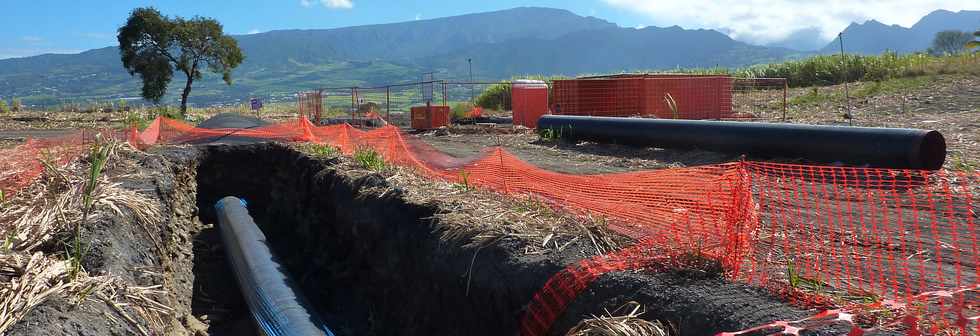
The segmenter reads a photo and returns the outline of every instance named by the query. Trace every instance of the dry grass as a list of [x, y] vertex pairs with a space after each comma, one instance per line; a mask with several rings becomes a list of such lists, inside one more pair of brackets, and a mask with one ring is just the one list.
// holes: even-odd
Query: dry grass
[[[589, 246], [587, 250], [580, 251], [587, 255], [600, 255], [627, 245], [629, 239], [612, 232], [603, 218], [589, 215], [580, 216], [563, 211], [532, 195], [510, 195], [503, 197], [498, 193], [465, 185], [433, 179], [408, 168], [388, 165], [383, 171], [373, 171], [365, 169], [359, 164], [334, 152], [330, 152], [326, 157], [340, 159], [338, 169], [355, 178], [377, 173], [388, 182], [389, 187], [369, 192], [377, 197], [384, 197], [399, 190], [407, 201], [420, 204], [433, 204], [441, 210], [432, 218], [442, 224], [441, 233], [443, 240], [460, 242], [465, 245], [478, 247], [485, 246], [503, 238], [516, 238], [526, 242], [524, 249], [525, 254], [544, 254], [554, 252], [562, 252], [572, 246]], [[324, 157], [308, 146], [293, 146], [299, 150], [313, 156]]]
[[[160, 206], [147, 196], [126, 188], [102, 174], [91, 193], [94, 210], [86, 222], [82, 224], [87, 165], [84, 158], [62, 167], [46, 161], [43, 177], [0, 205], [0, 233], [3, 243], [0, 249], [0, 335], [26, 316], [31, 310], [53, 296], [64, 296], [75, 306], [89, 300], [101, 301], [114, 309], [134, 330], [143, 335], [150, 335], [152, 330], [161, 330], [164, 326], [162, 316], [173, 310], [155, 299], [165, 294], [158, 286], [133, 287], [114, 275], [91, 276], [81, 269], [75, 275], [71, 252], [46, 254], [43, 250], [56, 250], [59, 245], [68, 245], [75, 225], [90, 223], [108, 216], [116, 216], [129, 219], [143, 227], [162, 221], [163, 215]], [[126, 145], [112, 143], [109, 157], [110, 168], [120, 152], [135, 151]]]
[[[53, 239], [66, 232], [82, 219], [83, 211], [83, 198], [86, 178], [83, 174], [86, 164], [80, 161], [74, 161], [63, 167], [59, 167], [55, 164], [45, 163], [45, 172], [40, 180], [17, 193], [15, 197], [0, 205], [4, 211], [0, 218], [0, 233], [5, 237], [12, 236], [11, 249], [17, 251], [30, 252], [45, 244], [51, 243]], [[92, 192], [95, 207], [112, 212], [96, 212], [89, 220], [95, 221], [105, 215], [132, 216], [141, 226], [157, 222], [162, 216], [160, 205], [152, 201], [147, 197], [111, 181], [105, 176], [101, 176], [100, 181]]]
[[[160, 330], [163, 326], [162, 316], [174, 312], [171, 308], [159, 302], [156, 297], [165, 294], [156, 287], [136, 287], [127, 285], [117, 277], [109, 276], [83, 276], [72, 278], [70, 274], [71, 262], [47, 256], [40, 252], [36, 252], [30, 255], [19, 253], [7, 253], [0, 255], [0, 279], [5, 281], [0, 287], [0, 334], [4, 334], [11, 327], [26, 316], [31, 310], [53, 296], [64, 296], [70, 305], [77, 306], [88, 300], [99, 300], [112, 307], [134, 328], [142, 335], [152, 335], [145, 323], [149, 324]], [[134, 311], [139, 319], [133, 318], [128, 311]]]
[[581, 321], [566, 334], [569, 336], [664, 336], [676, 334], [662, 323], [658, 321], [648, 321], [639, 317], [644, 313], [644, 308], [639, 303], [631, 301], [611, 312], [607, 310], [605, 315], [599, 316], [594, 315], [590, 318]]

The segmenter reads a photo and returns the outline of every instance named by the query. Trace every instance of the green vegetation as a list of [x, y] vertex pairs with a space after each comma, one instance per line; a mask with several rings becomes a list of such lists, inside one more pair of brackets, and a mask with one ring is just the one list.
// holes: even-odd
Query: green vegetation
[[464, 170], [459, 171], [460, 182], [454, 185], [454, 189], [455, 188], [462, 191], [469, 191], [474, 189], [474, 186], [470, 184], [469, 177], [470, 173]]
[[819, 105], [831, 101], [839, 100], [840, 95], [832, 92], [828, 93], [820, 92], [826, 90], [821, 90], [816, 87], [812, 87], [807, 93], [802, 95], [791, 98], [788, 102], [788, 105], [794, 106], [798, 106], [802, 105], [807, 106]]
[[[511, 85], [508, 83], [491, 84], [485, 88], [475, 100], [476, 105], [486, 109], [502, 111], [508, 111], [512, 109], [511, 102]], [[565, 76], [526, 75], [524, 76], [516, 76], [511, 79], [523, 79], [542, 80], [548, 82], [555, 80], [565, 79], [570, 78]], [[549, 97], [552, 97], [550, 89], [549, 85]]]
[[539, 129], [538, 132], [540, 138], [546, 141], [554, 141], [562, 139], [562, 129], [560, 128], [556, 129], [552, 128], [545, 128], [543, 129]]
[[467, 118], [470, 111], [474, 108], [474, 104], [467, 102], [458, 102], [452, 103], [451, 112], [451, 116], [450, 116], [452, 120], [459, 120]]
[[159, 105], [153, 107], [149, 109], [150, 116], [148, 119], [152, 120], [159, 116], [171, 119], [182, 120], [184, 119], [183, 115], [181, 110], [173, 106], [165, 105]]
[[816, 56], [802, 60], [751, 67], [739, 72], [742, 77], [787, 78], [790, 86], [799, 87], [840, 84], [845, 80], [850, 81], [879, 81], [896, 78], [909, 77], [931, 74], [965, 73], [980, 74], [980, 65], [976, 56], [970, 55], [936, 56], [921, 54], [900, 55], [892, 52], [887, 52], [876, 56], [846, 55], [846, 74], [841, 64], [841, 56]]
[[664, 73], [677, 73], [703, 75], [727, 75], [739, 78], [786, 78], [790, 87], [823, 86], [841, 84], [845, 78], [850, 82], [859, 81], [881, 81], [890, 79], [921, 76], [925, 75], [958, 74], [980, 75], [980, 56], [967, 54], [939, 56], [922, 53], [908, 54], [899, 54], [892, 52], [886, 52], [879, 55], [871, 55], [867, 56], [850, 54], [846, 55], [847, 69], [846, 75], [839, 55], [822, 55], [780, 63], [764, 64], [741, 68], [688, 68], [659, 72]]
[[23, 110], [23, 104], [20, 98], [12, 98], [11, 105], [12, 111], [17, 112]]
[[975, 39], [970, 33], [953, 30], [937, 32], [928, 51], [930, 54], [943, 55], [951, 55], [965, 52], [967, 45]]
[[973, 37], [970, 41], [966, 43], [964, 47], [969, 50], [980, 48], [980, 41], [976, 41], [977, 38], [980, 38], [980, 30], [973, 32]]
[[326, 158], [338, 156], [339, 152], [337, 148], [327, 144], [306, 143], [297, 145], [301, 150], [310, 154], [316, 157], [321, 157]]
[[102, 139], [100, 135], [96, 135], [96, 140], [90, 149], [90, 154], [89, 158], [90, 162], [89, 168], [83, 191], [82, 203], [83, 207], [81, 220], [75, 223], [74, 230], [74, 238], [70, 248], [68, 248], [68, 257], [70, 265], [69, 272], [69, 279], [74, 280], [81, 273], [82, 269], [81, 263], [86, 253], [87, 247], [82, 241], [81, 227], [88, 219], [94, 209], [95, 191], [103, 172], [109, 157], [113, 150], [113, 143], [109, 140]]
[[968, 173], [972, 173], [980, 171], [980, 163], [976, 162], [971, 162], [968, 157], [962, 154], [958, 153], [949, 153], [949, 168], [954, 171], [960, 171]]
[[144, 114], [138, 111], [131, 111], [127, 113], [124, 122], [124, 127], [135, 127], [139, 130], [143, 130], [151, 123], [154, 118], [148, 118], [144, 116]]
[[354, 151], [353, 159], [363, 168], [374, 171], [383, 171], [386, 167], [383, 157], [378, 152], [371, 148], [367, 147], [359, 147]]
[[132, 75], [139, 74], [143, 81], [142, 96], [147, 99], [159, 103], [165, 94], [175, 68], [186, 75], [186, 84], [181, 95], [181, 114], [186, 113], [188, 96], [191, 90], [193, 81], [202, 78], [202, 69], [206, 67], [211, 72], [220, 73], [225, 84], [231, 85], [231, 71], [239, 65], [244, 59], [236, 40], [228, 35], [224, 35], [222, 25], [213, 19], [198, 17], [187, 19], [179, 17], [171, 19], [153, 8], [137, 8], [132, 12], [125, 25], [119, 29], [118, 39], [123, 66]]
[[10, 111], [10, 109], [6, 101], [2, 99], [0, 99], [0, 114], [8, 114]]
[[[886, 94], [900, 93], [926, 86], [939, 79], [935, 76], [928, 75], [922, 76], [890, 79], [863, 83], [851, 92], [851, 97], [856, 98], [871, 97]], [[789, 106], [815, 106], [833, 102], [838, 102], [843, 100], [843, 96], [842, 92], [833, 88], [809, 87], [804, 94], [792, 97], [787, 102]]]
[[865, 84], [853, 92], [853, 97], [869, 97], [884, 94], [907, 91], [909, 90], [923, 87], [936, 80], [935, 76], [916, 76], [918, 77], [897, 78], [881, 81], [876, 81]]
[[476, 99], [475, 104], [483, 108], [504, 111], [508, 111], [512, 109], [511, 104], [511, 85], [507, 84], [494, 84], [487, 87]]
[[788, 280], [790, 286], [796, 289], [802, 289], [812, 291], [818, 293], [822, 292], [824, 286], [822, 282], [804, 277], [796, 271], [793, 262], [789, 262], [787, 266], [787, 270]]

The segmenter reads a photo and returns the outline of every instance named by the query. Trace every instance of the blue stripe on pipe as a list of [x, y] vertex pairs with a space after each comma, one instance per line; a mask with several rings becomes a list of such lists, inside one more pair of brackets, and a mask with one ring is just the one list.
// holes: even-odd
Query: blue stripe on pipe
[[302, 296], [297, 285], [283, 272], [284, 268], [272, 253], [266, 238], [248, 213], [246, 201], [233, 197], [226, 197], [215, 204], [221, 234], [227, 255], [252, 315], [262, 334], [272, 336], [313, 335], [334, 335], [310, 307]]

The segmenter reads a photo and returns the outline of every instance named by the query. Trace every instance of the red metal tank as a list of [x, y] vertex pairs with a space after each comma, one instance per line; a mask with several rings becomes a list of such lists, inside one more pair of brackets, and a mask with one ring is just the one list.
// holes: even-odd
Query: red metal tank
[[517, 80], [513, 82], [511, 92], [513, 119], [513, 125], [522, 125], [531, 128], [536, 128], [538, 119], [543, 115], [548, 113], [548, 86], [544, 81], [536, 80]]

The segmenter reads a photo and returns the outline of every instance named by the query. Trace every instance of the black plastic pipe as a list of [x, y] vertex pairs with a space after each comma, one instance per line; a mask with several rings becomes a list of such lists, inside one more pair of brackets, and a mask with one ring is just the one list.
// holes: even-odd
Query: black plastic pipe
[[800, 158], [813, 162], [830, 163], [843, 163], [875, 167], [925, 169], [935, 170], [942, 167], [946, 156], [946, 145], [943, 136], [938, 131], [917, 129], [826, 126], [775, 123], [627, 118], [545, 115], [538, 120], [538, 130], [549, 130], [562, 139], [679, 149], [696, 149], [763, 157]]
[[334, 335], [326, 326], [304, 300], [297, 287], [290, 279], [277, 259], [271, 252], [268, 242], [249, 214], [244, 201], [230, 196], [219, 200], [215, 207], [225, 251], [253, 317], [263, 335], [277, 336], [282, 335]]

